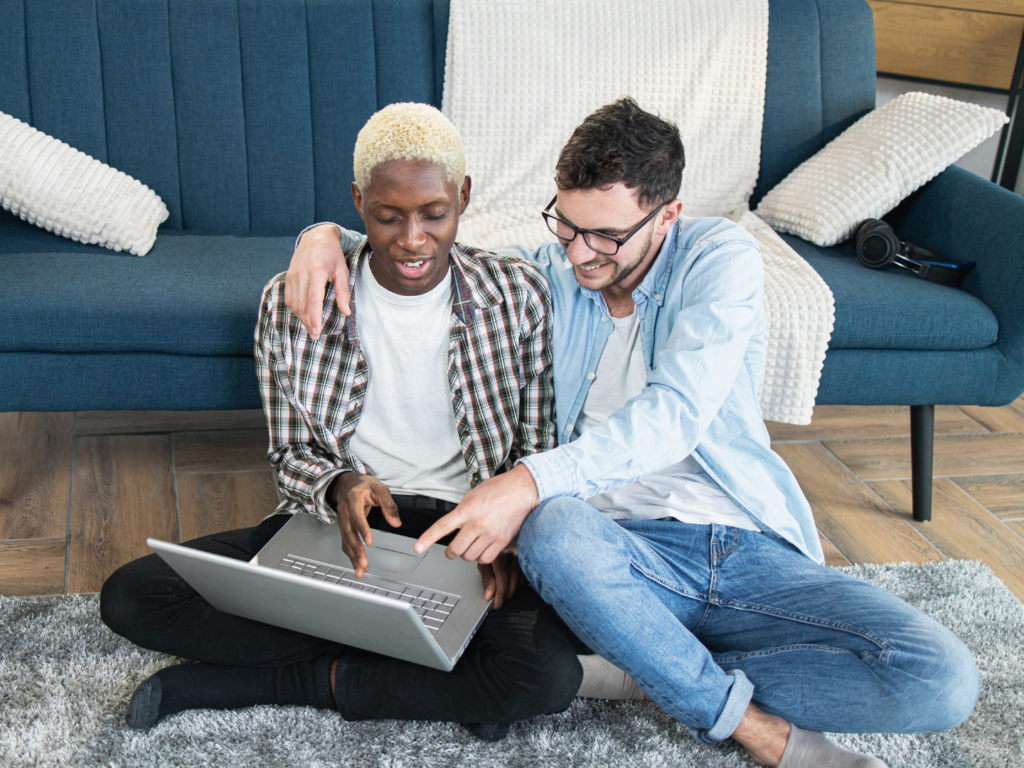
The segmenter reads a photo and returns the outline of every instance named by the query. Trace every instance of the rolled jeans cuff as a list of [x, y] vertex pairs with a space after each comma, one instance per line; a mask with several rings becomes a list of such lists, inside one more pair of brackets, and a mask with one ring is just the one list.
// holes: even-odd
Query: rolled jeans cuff
[[745, 714], [753, 695], [754, 687], [742, 670], [737, 669], [726, 672], [734, 678], [725, 704], [715, 724], [709, 729], [695, 732], [696, 737], [703, 742], [710, 744], [716, 744], [730, 737], [738, 726]]

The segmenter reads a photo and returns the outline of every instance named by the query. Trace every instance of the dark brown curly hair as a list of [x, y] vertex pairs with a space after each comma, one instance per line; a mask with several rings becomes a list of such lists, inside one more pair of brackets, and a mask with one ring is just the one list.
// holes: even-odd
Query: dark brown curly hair
[[560, 190], [606, 188], [620, 181], [632, 189], [639, 189], [638, 202], [641, 208], [648, 211], [675, 198], [679, 192], [685, 160], [681, 137], [676, 125], [644, 110], [631, 98], [623, 98], [592, 113], [576, 129], [560, 153], [556, 166], [555, 181]]

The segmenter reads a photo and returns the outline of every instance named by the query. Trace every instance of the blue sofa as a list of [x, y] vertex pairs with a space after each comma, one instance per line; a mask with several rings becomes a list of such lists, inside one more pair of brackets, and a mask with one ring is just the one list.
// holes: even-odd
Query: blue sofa
[[[395, 101], [441, 102], [449, 0], [0, 0], [0, 109], [143, 181], [161, 195], [171, 212], [152, 251], [143, 259], [57, 238], [0, 211], [0, 283], [6, 287], [0, 313], [0, 411], [107, 409], [247, 409], [261, 406], [252, 359], [252, 336], [261, 288], [270, 277], [288, 267], [294, 235], [311, 221], [334, 220], [357, 229], [359, 221], [350, 201], [351, 153], [357, 131], [374, 110]], [[1012, 401], [1024, 388], [1024, 199], [964, 171], [951, 167], [888, 217], [902, 236], [947, 256], [979, 262], [959, 291], [891, 271], [873, 272], [858, 265], [848, 244], [828, 250], [788, 237], [831, 287], [836, 297], [836, 323], [821, 382], [818, 403], [912, 405], [916, 516], [930, 514], [932, 409], [935, 403], [999, 405]], [[772, 0], [761, 172], [751, 206], [792, 170], [875, 105], [875, 68], [872, 15], [864, 0]]]

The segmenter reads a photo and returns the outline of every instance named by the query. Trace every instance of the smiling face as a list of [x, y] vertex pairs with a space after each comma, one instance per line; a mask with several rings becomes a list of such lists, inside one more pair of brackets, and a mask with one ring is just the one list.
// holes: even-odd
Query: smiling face
[[[581, 286], [595, 291], [618, 290], [629, 293], [641, 282], [656, 258], [666, 233], [678, 217], [682, 207], [677, 199], [668, 205], [612, 255], [601, 254], [590, 248], [582, 236], [577, 236], [566, 245], [567, 257]], [[617, 238], [622, 238], [650, 213], [638, 204], [635, 190], [620, 181], [605, 189], [598, 188], [559, 190], [553, 213], [580, 229], [591, 230]]]
[[422, 160], [392, 160], [373, 167], [370, 179], [363, 192], [353, 183], [352, 192], [355, 205], [363, 220], [373, 256], [370, 261], [370, 267], [376, 280], [387, 290], [400, 295], [419, 295], [437, 286], [447, 274], [450, 250], [455, 240], [459, 219], [469, 202], [471, 183], [467, 176], [460, 189], [449, 179], [444, 168], [438, 164]]

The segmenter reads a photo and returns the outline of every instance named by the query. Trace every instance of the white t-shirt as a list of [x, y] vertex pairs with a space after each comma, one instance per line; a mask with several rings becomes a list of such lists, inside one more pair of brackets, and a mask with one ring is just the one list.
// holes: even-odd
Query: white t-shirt
[[[632, 483], [588, 499], [589, 503], [613, 519], [657, 519], [672, 517], [684, 522], [704, 525], [714, 523], [751, 530], [759, 530], [747, 514], [727, 496], [691, 455], [675, 464]], [[593, 381], [575, 426], [579, 434], [605, 421], [616, 410], [642, 391], [646, 383], [646, 372], [639, 332], [639, 313], [636, 308], [627, 318], [611, 318], [613, 329], [600, 358]]]
[[470, 482], [458, 435], [447, 374], [453, 291], [450, 267], [446, 279], [425, 294], [410, 297], [392, 293], [378, 283], [369, 266], [371, 256], [364, 260], [355, 287], [358, 338], [368, 365], [368, 380], [363, 407], [350, 443], [352, 454], [395, 494], [419, 494], [458, 503], [470, 489]]

